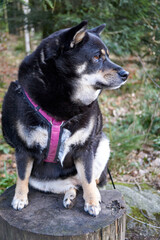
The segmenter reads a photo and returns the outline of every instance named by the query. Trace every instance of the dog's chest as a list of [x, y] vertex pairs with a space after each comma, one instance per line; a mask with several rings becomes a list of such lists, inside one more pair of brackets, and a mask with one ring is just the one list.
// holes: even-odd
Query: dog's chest
[[[44, 157], [41, 157], [43, 161], [51, 163], [55, 163], [60, 162], [62, 166], [65, 159], [68, 153], [72, 152], [72, 149], [76, 150], [76, 147], [85, 145], [85, 143], [92, 134], [93, 130], [97, 124], [96, 115], [97, 117], [97, 107], [96, 103], [89, 107], [88, 110], [83, 113], [77, 115], [68, 120], [63, 122], [63, 121], [59, 122], [49, 115], [38, 106], [33, 101], [26, 92], [22, 88], [24, 99], [28, 105], [29, 108], [32, 108], [32, 115], [36, 115], [39, 120], [39, 124], [33, 128], [29, 125], [25, 125], [20, 120], [17, 125], [18, 134], [21, 138], [26, 143], [27, 147], [32, 148], [39, 147], [40, 151], [44, 153]], [[39, 125], [43, 120], [43, 126]]]

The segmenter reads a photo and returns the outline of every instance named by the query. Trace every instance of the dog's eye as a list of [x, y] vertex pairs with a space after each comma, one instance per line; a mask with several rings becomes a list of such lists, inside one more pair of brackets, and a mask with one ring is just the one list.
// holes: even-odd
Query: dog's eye
[[99, 56], [97, 55], [98, 56], [94, 56], [93, 59], [94, 62], [98, 62], [100, 58], [100, 54]]

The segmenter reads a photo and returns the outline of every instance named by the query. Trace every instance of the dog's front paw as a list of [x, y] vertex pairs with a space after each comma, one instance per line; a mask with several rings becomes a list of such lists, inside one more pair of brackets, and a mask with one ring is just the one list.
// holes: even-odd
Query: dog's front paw
[[22, 199], [15, 197], [14, 197], [11, 204], [14, 209], [17, 210], [21, 210], [28, 205], [28, 198], [23, 198], [25, 199], [20, 198]]
[[95, 216], [99, 215], [100, 211], [101, 211], [101, 207], [100, 204], [94, 205], [87, 203], [85, 203], [84, 210], [90, 214], [90, 215]]
[[98, 188], [95, 188], [93, 192], [89, 194], [88, 193], [83, 195], [85, 201], [84, 210], [89, 213], [89, 214], [93, 216], [97, 216], [100, 213], [101, 209], [100, 202], [101, 204], [101, 196], [99, 191]]
[[63, 204], [65, 208], [71, 208], [75, 205], [76, 199], [76, 190], [74, 189], [70, 189], [70, 190], [66, 192], [63, 200]]
[[72, 208], [75, 204], [75, 198], [71, 197], [69, 198], [64, 198], [63, 200], [63, 204], [65, 208]]

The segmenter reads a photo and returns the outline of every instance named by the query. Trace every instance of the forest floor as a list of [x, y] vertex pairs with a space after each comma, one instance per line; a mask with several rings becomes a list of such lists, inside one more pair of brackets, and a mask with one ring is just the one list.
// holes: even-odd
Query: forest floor
[[[117, 183], [132, 184], [141, 188], [145, 185], [152, 187], [160, 195], [160, 109], [160, 93], [151, 80], [151, 75], [156, 69], [148, 63], [144, 62], [137, 56], [131, 56], [119, 57], [111, 56], [111, 59], [125, 68], [130, 74], [129, 78], [126, 84], [117, 90], [111, 91], [104, 91], [100, 97], [99, 102], [103, 116], [104, 126], [104, 131], [110, 140], [111, 150], [111, 155], [109, 163], [109, 167], [112, 173], [114, 181]], [[14, 36], [9, 36], [4, 34], [0, 40], [0, 110], [1, 108], [4, 95], [10, 82], [17, 79], [18, 67], [25, 55], [23, 41]], [[6, 144], [2, 136], [2, 132], [0, 129], [0, 193], [2, 192], [16, 181], [16, 166], [14, 154], [14, 150]], [[129, 238], [133, 240], [137, 238]]]

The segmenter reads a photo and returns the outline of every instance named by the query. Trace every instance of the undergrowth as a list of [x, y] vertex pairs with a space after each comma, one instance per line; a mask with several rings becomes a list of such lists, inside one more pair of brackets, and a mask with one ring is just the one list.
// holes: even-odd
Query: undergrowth
[[7, 169], [6, 162], [4, 162], [4, 174], [3, 178], [1, 175], [0, 178], [0, 194], [3, 193], [4, 190], [9, 187], [16, 183], [16, 173], [10, 174], [7, 173]]
[[12, 150], [10, 146], [6, 143], [3, 137], [1, 127], [0, 130], [0, 154], [8, 154], [12, 152]]
[[[146, 78], [144, 82], [139, 79], [139, 84], [134, 85], [134, 77], [133, 79], [129, 79], [125, 86], [118, 90], [110, 92], [104, 92], [101, 97], [101, 106], [102, 111], [105, 116], [104, 121], [104, 130], [106, 134], [110, 139], [111, 151], [111, 155], [109, 163], [110, 167], [118, 172], [121, 165], [127, 166], [128, 161], [127, 155], [134, 150], [141, 151], [144, 144], [150, 145], [157, 150], [160, 150], [160, 136], [159, 138], [160, 130], [160, 100], [159, 102], [160, 96], [159, 89], [151, 82]], [[121, 111], [121, 109], [125, 109], [125, 114], [117, 116], [110, 115], [110, 111], [107, 111], [107, 107], [110, 108], [110, 105], [118, 111]], [[116, 100], [118, 97], [121, 99], [121, 103], [116, 106]], [[130, 98], [131, 94], [135, 97]], [[102, 108], [105, 106], [105, 109]], [[110, 98], [112, 99], [110, 102]]]

